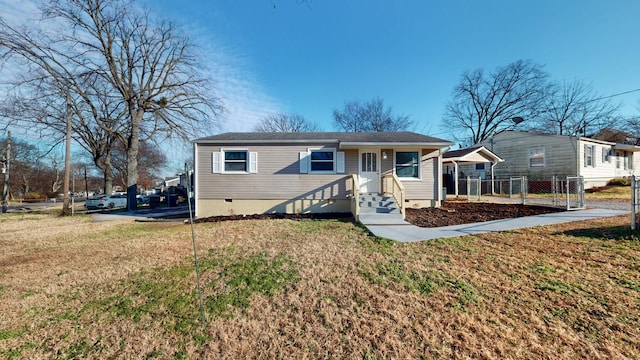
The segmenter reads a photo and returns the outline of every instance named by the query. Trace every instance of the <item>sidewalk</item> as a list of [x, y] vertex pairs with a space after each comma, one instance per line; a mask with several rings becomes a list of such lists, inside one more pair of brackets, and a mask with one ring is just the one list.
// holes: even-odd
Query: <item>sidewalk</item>
[[97, 222], [121, 220], [150, 221], [154, 219], [181, 216], [188, 218], [189, 212], [187, 206], [176, 206], [178, 207], [151, 209], [143, 209], [132, 212], [117, 211], [113, 212], [96, 212], [91, 214], [93, 222]]
[[402, 242], [410, 242], [440, 238], [445, 238], [477, 234], [500, 231], [504, 231], [537, 226], [558, 224], [577, 221], [588, 220], [629, 214], [629, 211], [608, 209], [587, 209], [554, 213], [525, 217], [507, 219], [484, 222], [433, 228], [423, 228], [412, 225], [406, 222], [396, 224], [380, 225], [371, 224], [365, 225], [374, 235], [385, 238]]

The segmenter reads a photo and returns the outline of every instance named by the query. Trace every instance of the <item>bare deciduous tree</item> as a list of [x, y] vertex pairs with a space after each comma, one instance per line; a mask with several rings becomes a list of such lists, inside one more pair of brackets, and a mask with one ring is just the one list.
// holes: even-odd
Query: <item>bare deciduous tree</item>
[[486, 139], [497, 132], [507, 129], [514, 126], [513, 119], [534, 119], [543, 107], [545, 97], [549, 92], [548, 74], [544, 71], [542, 66], [528, 61], [519, 60], [508, 65], [497, 68], [494, 72], [487, 74], [481, 69], [464, 73], [459, 84], [455, 87], [452, 100], [447, 103], [442, 126], [448, 130], [455, 139], [467, 144], [474, 144]]
[[[45, 19], [50, 20], [54, 26], [66, 26], [56, 32], [16, 29], [0, 20], [0, 45], [8, 49], [10, 54], [17, 54], [56, 82], [57, 88], [69, 92], [76, 103], [81, 102], [91, 111], [93, 119], [106, 119], [107, 123], [94, 123], [94, 130], [104, 132], [109, 147], [117, 139], [122, 140], [127, 150], [127, 186], [130, 210], [135, 209], [136, 184], [138, 179], [138, 156], [140, 139], [146, 138], [175, 136], [186, 139], [210, 126], [215, 115], [221, 108], [211, 95], [209, 79], [201, 74], [194, 45], [172, 23], [156, 20], [147, 12], [142, 11], [131, 2], [124, 0], [105, 1], [93, 0], [49, 0], [44, 9]], [[115, 100], [116, 118], [100, 114], [100, 107], [95, 98], [100, 96]], [[100, 94], [86, 84], [98, 84], [105, 92]]]
[[254, 127], [254, 131], [261, 132], [315, 132], [320, 131], [320, 127], [315, 123], [309, 121], [301, 115], [282, 113], [270, 115], [264, 118]]
[[561, 85], [554, 85], [551, 93], [547, 98], [543, 111], [540, 115], [538, 130], [543, 132], [561, 135], [585, 135], [589, 133], [594, 133], [603, 128], [609, 126], [616, 115], [619, 105], [614, 104], [608, 99], [598, 96], [590, 85], [577, 81], [569, 83], [565, 82]]
[[363, 102], [356, 100], [346, 101], [342, 109], [333, 109], [334, 126], [342, 131], [353, 132], [366, 132], [370, 131], [377, 132], [387, 131], [392, 132], [408, 130], [414, 125], [409, 116], [393, 114], [392, 107], [385, 108], [382, 98], [375, 98], [367, 102]]

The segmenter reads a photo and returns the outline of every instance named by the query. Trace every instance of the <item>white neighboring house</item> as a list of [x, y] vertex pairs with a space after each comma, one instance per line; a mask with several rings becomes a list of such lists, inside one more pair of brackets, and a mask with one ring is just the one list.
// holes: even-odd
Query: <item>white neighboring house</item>
[[516, 131], [504, 131], [480, 143], [505, 160], [494, 167], [494, 178], [506, 178], [520, 176], [526, 176], [531, 180], [547, 180], [554, 176], [582, 176], [585, 180], [585, 188], [605, 185], [611, 179], [635, 175], [640, 166], [640, 146], [566, 135], [555, 135]]

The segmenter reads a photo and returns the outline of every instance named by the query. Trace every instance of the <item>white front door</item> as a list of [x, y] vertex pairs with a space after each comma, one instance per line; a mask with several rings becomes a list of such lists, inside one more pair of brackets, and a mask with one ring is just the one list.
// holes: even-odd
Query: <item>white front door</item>
[[379, 150], [371, 150], [365, 151], [361, 150], [359, 156], [359, 168], [360, 190], [361, 193], [380, 193], [380, 175]]

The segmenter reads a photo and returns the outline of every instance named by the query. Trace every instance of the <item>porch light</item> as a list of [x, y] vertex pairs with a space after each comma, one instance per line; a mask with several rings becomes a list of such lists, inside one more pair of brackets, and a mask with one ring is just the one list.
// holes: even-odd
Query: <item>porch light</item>
[[386, 151], [383, 151], [382, 154], [382, 158], [385, 160], [387, 160], [387, 155]]

